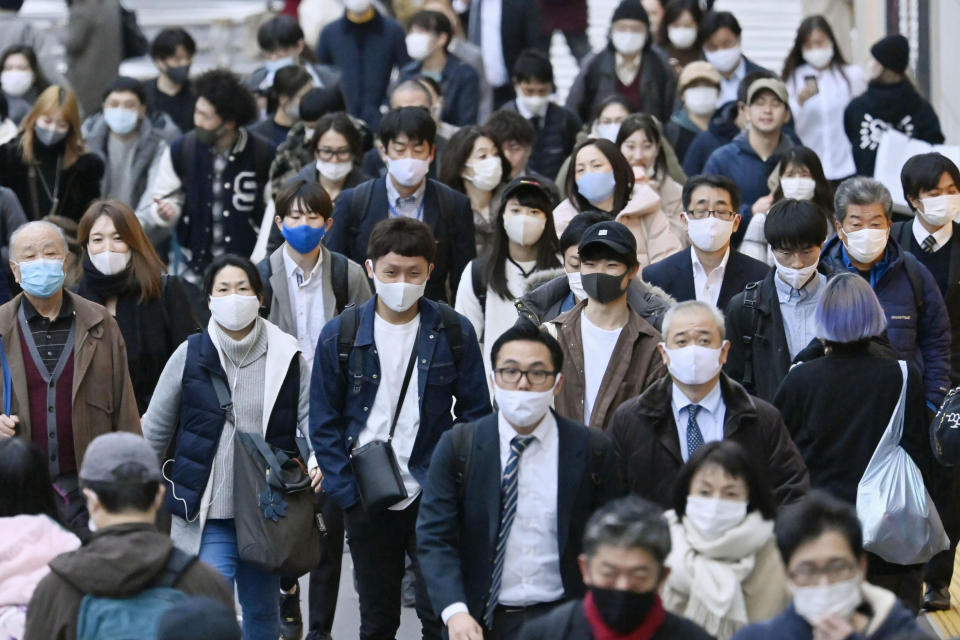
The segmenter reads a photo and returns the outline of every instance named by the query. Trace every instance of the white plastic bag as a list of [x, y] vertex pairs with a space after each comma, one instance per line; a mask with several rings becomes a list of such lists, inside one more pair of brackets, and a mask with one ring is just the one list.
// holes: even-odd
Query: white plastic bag
[[904, 565], [924, 563], [938, 553], [949, 548], [949, 541], [936, 508], [924, 484], [919, 468], [899, 443], [903, 433], [905, 403], [907, 383], [907, 367], [905, 361], [899, 361], [903, 382], [900, 396], [892, 417], [869, 462], [857, 490], [856, 509], [863, 531], [863, 548], [889, 562]]

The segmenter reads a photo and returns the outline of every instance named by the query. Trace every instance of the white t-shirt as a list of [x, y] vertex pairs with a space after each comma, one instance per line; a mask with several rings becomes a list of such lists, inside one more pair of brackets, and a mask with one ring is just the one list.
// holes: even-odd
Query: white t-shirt
[[[402, 325], [391, 324], [375, 313], [374, 328], [374, 340], [380, 365], [380, 382], [365, 428], [359, 433], [357, 445], [361, 446], [375, 440], [386, 441], [389, 436], [390, 428], [410, 356], [415, 344], [420, 322], [419, 314], [411, 321]], [[418, 373], [416, 365], [413, 370], [393, 437], [392, 446], [400, 468], [402, 478], [409, 497], [389, 508], [393, 510], [402, 510], [411, 504], [420, 493], [421, 488], [408, 469], [409, 461], [418, 432], [420, 417], [418, 398]]]
[[594, 404], [613, 352], [623, 327], [612, 330], [601, 329], [589, 321], [586, 313], [581, 313], [581, 329], [585, 371], [584, 424], [589, 424]]

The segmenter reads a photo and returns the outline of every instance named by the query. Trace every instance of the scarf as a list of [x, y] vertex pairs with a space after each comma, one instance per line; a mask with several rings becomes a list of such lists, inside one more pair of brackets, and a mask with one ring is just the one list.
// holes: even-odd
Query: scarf
[[661, 598], [657, 597], [647, 616], [639, 627], [626, 634], [620, 634], [607, 626], [593, 600], [592, 594], [588, 591], [583, 601], [585, 616], [592, 631], [594, 640], [651, 640], [665, 621], [666, 614]]
[[757, 553], [767, 545], [773, 536], [773, 521], [764, 520], [759, 511], [752, 512], [739, 524], [715, 538], [707, 538], [686, 519], [680, 521], [672, 509], [665, 514], [671, 529], [672, 549], [665, 563], [671, 570], [662, 592], [666, 608], [693, 621], [719, 640], [730, 638], [735, 631], [749, 622], [742, 583], [753, 572]]

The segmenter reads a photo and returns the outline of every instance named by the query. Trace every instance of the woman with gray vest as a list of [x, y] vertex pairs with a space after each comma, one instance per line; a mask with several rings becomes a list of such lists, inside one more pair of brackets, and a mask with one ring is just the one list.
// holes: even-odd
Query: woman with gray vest
[[[273, 640], [279, 636], [278, 596], [280, 579], [239, 558], [234, 516], [236, 508], [253, 508], [255, 501], [238, 501], [233, 490], [235, 433], [261, 433], [268, 444], [288, 452], [297, 452], [297, 430], [306, 438], [309, 400], [309, 371], [301, 355], [297, 340], [258, 315], [264, 289], [258, 270], [248, 259], [231, 254], [216, 256], [204, 274], [203, 289], [208, 298], [211, 317], [205, 332], [193, 335], [174, 352], [163, 371], [143, 421], [143, 433], [161, 457], [175, 443], [162, 471], [168, 486], [166, 505], [172, 516], [171, 536], [175, 544], [219, 570], [231, 584], [235, 582], [243, 615], [244, 640]], [[320, 477], [312, 455], [308, 464], [316, 486]], [[218, 397], [228, 391], [233, 404], [225, 410]]]

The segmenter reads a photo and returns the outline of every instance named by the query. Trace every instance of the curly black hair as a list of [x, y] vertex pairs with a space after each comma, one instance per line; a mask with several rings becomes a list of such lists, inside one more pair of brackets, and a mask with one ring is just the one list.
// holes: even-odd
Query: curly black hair
[[239, 127], [250, 124], [257, 118], [258, 110], [254, 96], [235, 74], [225, 69], [213, 69], [199, 76], [193, 84], [194, 89], [198, 98], [202, 97], [212, 104], [218, 116], [225, 122], [233, 122]]

